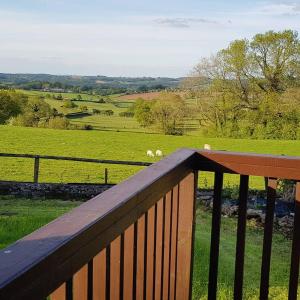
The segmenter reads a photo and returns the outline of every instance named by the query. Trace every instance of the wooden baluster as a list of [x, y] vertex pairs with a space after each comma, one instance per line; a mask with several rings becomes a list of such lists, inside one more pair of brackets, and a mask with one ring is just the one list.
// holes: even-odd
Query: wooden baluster
[[211, 238], [210, 257], [209, 277], [208, 292], [208, 300], [216, 300], [217, 290], [218, 269], [219, 251], [220, 232], [221, 218], [221, 207], [223, 180], [223, 173], [215, 172], [214, 189], [213, 211], [212, 218], [212, 227]]
[[138, 299], [145, 299], [144, 294], [144, 279], [146, 267], [146, 249], [144, 248], [147, 248], [146, 242], [147, 236], [146, 227], [145, 223], [147, 218], [147, 213], [146, 213], [138, 220], [137, 227], [137, 238], [135, 248], [136, 246], [136, 286], [135, 291], [136, 289], [135, 295], [132, 295]]
[[245, 245], [246, 224], [247, 216], [247, 202], [248, 198], [249, 176], [241, 175], [240, 178], [239, 204], [237, 232], [236, 252], [235, 269], [234, 293], [234, 300], [241, 300], [243, 293], [243, 283], [244, 267]]
[[73, 277], [73, 299], [76, 300], [87, 300], [88, 292], [88, 265], [86, 265], [80, 269]]
[[179, 198], [178, 200], [179, 191], [178, 193], [179, 188], [178, 184], [177, 186], [173, 188], [172, 201], [172, 211], [171, 218], [172, 216], [171, 226], [172, 224], [171, 233], [170, 261], [169, 288], [169, 299], [171, 300], [175, 300], [176, 285], [177, 263], [177, 247], [178, 225], [178, 204]]
[[110, 245], [110, 270], [109, 274], [110, 278], [110, 296], [107, 300], [119, 300], [120, 298], [120, 294], [122, 289], [120, 289], [121, 286], [120, 281], [121, 283], [122, 274], [120, 274], [121, 265], [120, 261], [124, 255], [124, 250], [122, 254], [121, 237], [122, 236], [118, 236]]
[[154, 285], [155, 283], [154, 299], [156, 300], [161, 299], [161, 288], [162, 284], [161, 279], [162, 279], [163, 251], [163, 239], [164, 207], [164, 198], [160, 200], [159, 200], [157, 204], [157, 208], [156, 229], [156, 237], [155, 258], [155, 278]]
[[93, 296], [94, 300], [105, 300], [106, 286], [106, 249], [103, 249], [98, 255], [94, 257], [93, 262]]
[[171, 191], [167, 193], [165, 200], [165, 214], [164, 221], [165, 219], [164, 226], [164, 240], [163, 251], [164, 253], [162, 279], [162, 289], [161, 298], [164, 299], [168, 299], [169, 297], [169, 284], [170, 262], [170, 254], [171, 226], [171, 220], [172, 198], [172, 191]]
[[123, 299], [128, 300], [132, 300], [133, 290], [133, 268], [134, 262], [133, 264], [134, 252], [134, 224], [133, 224], [125, 231], [124, 236], [124, 264], [123, 285]]
[[195, 183], [195, 173], [191, 173], [183, 179], [179, 184], [179, 205], [178, 209], [179, 213], [178, 217], [177, 254], [177, 263], [176, 286], [176, 299], [181, 300], [187, 300], [191, 298], [190, 291], [191, 272], [192, 254], [193, 245], [192, 238], [193, 240], [194, 205], [195, 195], [195, 191], [194, 187]]
[[146, 277], [145, 284], [146, 300], [151, 300], [153, 299], [154, 289], [154, 280], [155, 274], [154, 276], [155, 256], [155, 235], [156, 213], [156, 205], [155, 205], [148, 210], [147, 225], [147, 237], [146, 260], [146, 274], [145, 279]]
[[50, 300], [66, 300], [66, 283], [64, 283], [50, 295]]
[[260, 300], [268, 300], [269, 286], [270, 262], [271, 260], [272, 239], [273, 229], [273, 223], [275, 206], [276, 194], [277, 180], [273, 178], [268, 178], [267, 197], [267, 201], [266, 212], [264, 232], [263, 248], [262, 261], [261, 271], [260, 294]]
[[297, 300], [297, 295], [299, 275], [299, 266], [300, 244], [300, 233], [299, 235], [300, 227], [300, 182], [297, 182], [296, 185], [295, 211], [294, 220], [294, 227], [292, 248], [291, 261], [290, 275], [289, 288], [289, 300]]

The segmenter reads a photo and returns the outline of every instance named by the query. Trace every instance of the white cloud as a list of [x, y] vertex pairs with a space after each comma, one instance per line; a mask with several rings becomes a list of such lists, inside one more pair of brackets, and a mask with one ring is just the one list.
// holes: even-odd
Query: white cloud
[[209, 19], [201, 18], [190, 18], [184, 17], [170, 18], [166, 17], [164, 18], [160, 18], [153, 20], [158, 24], [172, 27], [179, 28], [188, 28], [195, 24], [218, 24], [217, 22]]
[[268, 3], [260, 7], [260, 12], [263, 14], [279, 16], [290, 15], [296, 15], [300, 14], [300, 3], [280, 2], [276, 3]]

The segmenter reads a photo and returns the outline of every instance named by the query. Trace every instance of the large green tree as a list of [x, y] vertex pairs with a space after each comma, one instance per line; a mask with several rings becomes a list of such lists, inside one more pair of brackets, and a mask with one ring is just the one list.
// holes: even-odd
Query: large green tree
[[274, 137], [279, 138], [284, 136], [284, 127], [293, 128], [292, 139], [297, 136], [297, 125], [299, 121], [299, 102], [294, 99], [286, 99], [291, 88], [299, 87], [300, 69], [300, 43], [297, 33], [290, 30], [280, 32], [269, 31], [263, 34], [256, 34], [251, 41], [245, 40], [235, 40], [225, 49], [220, 50], [217, 54], [207, 59], [203, 59], [195, 68], [191, 77], [185, 82], [185, 86], [190, 90], [197, 103], [199, 114], [201, 114], [201, 124], [205, 126], [219, 135], [238, 136], [248, 135], [258, 137]]

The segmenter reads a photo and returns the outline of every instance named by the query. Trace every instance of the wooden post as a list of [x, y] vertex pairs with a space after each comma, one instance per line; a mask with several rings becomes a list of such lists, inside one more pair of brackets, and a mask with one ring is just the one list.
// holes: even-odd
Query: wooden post
[[109, 169], [105, 168], [105, 181], [104, 179], [106, 185], [108, 182], [108, 170]]
[[36, 156], [34, 162], [34, 183], [38, 183], [39, 171], [39, 158], [40, 157]]

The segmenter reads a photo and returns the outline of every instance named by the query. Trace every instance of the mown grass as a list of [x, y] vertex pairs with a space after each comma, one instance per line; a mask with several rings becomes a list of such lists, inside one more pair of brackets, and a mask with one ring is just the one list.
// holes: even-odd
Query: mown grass
[[[195, 237], [194, 275], [193, 282], [193, 299], [207, 299], [207, 292], [209, 263], [211, 224], [211, 214], [200, 209], [197, 210], [197, 221]], [[236, 233], [237, 220], [234, 218], [227, 218], [223, 217], [221, 227], [220, 252], [218, 282], [218, 294], [217, 299], [224, 300], [233, 299], [233, 289], [235, 261]], [[247, 227], [245, 261], [244, 284], [244, 299], [252, 300], [259, 299], [260, 273], [263, 235], [263, 229], [258, 227], [251, 222], [248, 222]], [[273, 238], [271, 263], [270, 286], [270, 294], [269, 299], [274, 299], [279, 300], [287, 299], [290, 261], [291, 241], [287, 239], [279, 233], [274, 233]]]
[[16, 198], [5, 196], [0, 196], [0, 249], [5, 247], [10, 244], [53, 220], [81, 203], [82, 202], [76, 201], [46, 200], [44, 200], [14, 199]]
[[[77, 206], [80, 202], [54, 200], [39, 200], [17, 199], [10, 197], [0, 196], [0, 249], [10, 244]], [[193, 299], [207, 299], [208, 267], [209, 257], [211, 222], [211, 214], [200, 209], [197, 210], [197, 219], [194, 264], [193, 289]], [[232, 299], [234, 272], [236, 233], [236, 219], [226, 218], [222, 218], [218, 285], [219, 289], [218, 294], [218, 300]], [[252, 224], [248, 222], [245, 263], [244, 294], [244, 299], [252, 300], [258, 299], [263, 231]], [[270, 299], [287, 299], [287, 290], [289, 270], [291, 241], [286, 239], [282, 235], [274, 233], [273, 242], [270, 284]]]
[[[148, 134], [144, 133], [92, 131], [60, 130], [4, 126], [0, 126], [0, 152], [15, 153], [24, 153], [91, 158], [155, 162], [159, 159], [146, 157], [146, 151], [160, 149], [166, 156], [181, 147], [202, 148], [205, 143], [211, 144], [213, 149], [222, 150], [271, 154], [300, 155], [300, 141], [257, 140], [216, 138], [207, 138], [195, 136], [169, 136], [158, 134]], [[137, 172], [143, 168], [136, 167], [75, 162], [40, 160], [40, 182], [104, 182], [104, 167], [109, 169], [109, 181], [116, 184]], [[33, 167], [33, 160], [29, 159], [4, 158], [0, 156], [0, 180], [9, 180], [32, 181]], [[202, 187], [208, 187], [212, 185], [212, 174], [200, 173], [200, 182]], [[238, 175], [227, 175], [224, 180], [225, 186], [233, 185], [238, 183]], [[251, 177], [251, 188], [263, 188], [264, 182], [262, 178]]]

